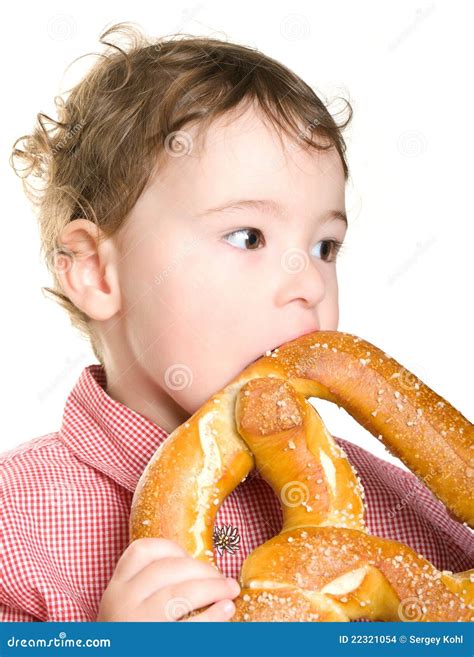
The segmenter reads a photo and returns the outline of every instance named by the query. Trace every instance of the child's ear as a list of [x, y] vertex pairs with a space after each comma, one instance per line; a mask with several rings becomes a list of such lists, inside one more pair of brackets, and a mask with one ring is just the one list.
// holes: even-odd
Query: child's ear
[[70, 299], [72, 303], [92, 319], [99, 320], [107, 320], [118, 312], [121, 304], [119, 282], [117, 267], [118, 263], [118, 256], [116, 248], [112, 240], [106, 236], [95, 223], [85, 219], [78, 218], [70, 222], [63, 230], [58, 240], [60, 247], [65, 247], [65, 256], [60, 248], [56, 253], [55, 262], [55, 269], [65, 295]]

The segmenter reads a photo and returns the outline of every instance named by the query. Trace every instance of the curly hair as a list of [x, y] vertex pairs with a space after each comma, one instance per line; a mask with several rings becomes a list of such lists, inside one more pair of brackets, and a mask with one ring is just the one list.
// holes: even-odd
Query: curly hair
[[58, 256], [70, 255], [60, 243], [60, 233], [67, 223], [81, 217], [94, 222], [103, 232], [104, 238], [112, 236], [123, 224], [146, 185], [159, 160], [158, 156], [170, 148], [181, 148], [179, 132], [185, 125], [195, 124], [201, 135], [217, 117], [253, 101], [281, 137], [281, 131], [303, 144], [318, 150], [336, 149], [340, 156], [347, 181], [348, 168], [342, 131], [352, 119], [352, 106], [344, 99], [349, 116], [339, 125], [318, 96], [304, 81], [282, 64], [253, 48], [214, 38], [180, 34], [150, 39], [132, 22], [114, 24], [100, 35], [99, 40], [105, 49], [84, 77], [68, 91], [54, 98], [57, 119], [39, 112], [32, 133], [18, 138], [13, 145], [10, 162], [17, 175], [21, 177], [26, 195], [33, 204], [38, 218], [42, 256], [53, 279], [53, 286], [40, 289], [67, 310], [72, 324], [88, 339], [98, 360], [104, 364], [100, 341], [90, 325], [90, 319], [64, 294], [58, 276]]

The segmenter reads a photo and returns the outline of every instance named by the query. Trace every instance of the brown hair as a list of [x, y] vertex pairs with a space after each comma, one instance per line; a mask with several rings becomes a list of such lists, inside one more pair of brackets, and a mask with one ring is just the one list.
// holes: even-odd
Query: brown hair
[[[89, 323], [89, 318], [63, 294], [57, 274], [57, 255], [66, 253], [59, 242], [60, 233], [67, 223], [80, 217], [94, 221], [108, 238], [121, 227], [146, 185], [159, 156], [168, 149], [180, 148], [180, 130], [188, 124], [196, 123], [200, 134], [218, 117], [238, 106], [253, 102], [274, 128], [318, 150], [337, 149], [347, 178], [346, 146], [341, 133], [353, 117], [350, 101], [344, 101], [350, 113], [346, 121], [338, 125], [316, 93], [299, 77], [279, 62], [252, 48], [212, 38], [180, 34], [150, 40], [134, 23], [117, 23], [101, 34], [99, 41], [107, 48], [80, 82], [55, 100], [58, 120], [39, 112], [32, 133], [16, 139], [10, 161], [15, 171], [22, 179], [26, 194], [37, 210], [42, 254], [53, 277], [53, 286], [41, 288], [69, 312], [72, 325], [90, 340], [95, 356], [103, 364], [100, 342]], [[111, 43], [111, 36], [121, 44]]]

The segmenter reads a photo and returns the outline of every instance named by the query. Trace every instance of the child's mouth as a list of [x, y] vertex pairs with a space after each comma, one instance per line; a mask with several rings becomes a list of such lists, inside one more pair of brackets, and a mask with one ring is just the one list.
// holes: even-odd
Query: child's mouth
[[247, 367], [255, 363], [256, 361], [265, 356], [270, 356], [273, 351], [278, 348], [285, 344], [293, 341], [299, 338], [319, 330], [319, 327], [313, 327], [307, 330], [300, 331], [295, 335], [286, 339], [280, 341], [275, 344], [270, 348], [266, 349], [263, 353], [261, 353], [247, 364], [246, 368]]

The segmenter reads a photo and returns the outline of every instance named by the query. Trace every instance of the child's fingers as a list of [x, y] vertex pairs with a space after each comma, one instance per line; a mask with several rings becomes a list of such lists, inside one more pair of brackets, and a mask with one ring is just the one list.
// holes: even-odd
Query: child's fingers
[[127, 582], [127, 589], [131, 595], [144, 599], [158, 590], [182, 582], [198, 579], [219, 578], [224, 579], [224, 575], [216, 568], [210, 564], [190, 557], [168, 557], [155, 561], [149, 564]]
[[189, 555], [183, 548], [173, 541], [161, 538], [141, 538], [132, 542], [123, 553], [117, 563], [113, 576], [113, 580], [123, 582], [128, 581], [144, 568], [154, 561], [168, 557], [189, 557]]
[[236, 581], [231, 578], [208, 578], [192, 580], [171, 585], [151, 595], [142, 602], [140, 606], [145, 616], [150, 618], [158, 610], [162, 610], [165, 621], [177, 620], [191, 611], [225, 599], [230, 599], [238, 595], [240, 588]]
[[182, 622], [225, 622], [231, 619], [235, 612], [235, 605], [231, 599], [224, 599], [214, 604], [204, 611], [188, 619], [184, 619]]

